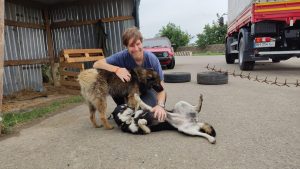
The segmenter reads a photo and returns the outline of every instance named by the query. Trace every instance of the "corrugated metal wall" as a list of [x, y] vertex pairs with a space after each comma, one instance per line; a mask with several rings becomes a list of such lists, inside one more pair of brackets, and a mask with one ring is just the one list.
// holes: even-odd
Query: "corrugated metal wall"
[[[45, 31], [40, 29], [23, 28], [12, 26], [5, 26], [5, 61], [10, 60], [43, 59], [47, 57], [47, 44]], [[131, 16], [134, 9], [134, 2], [137, 0], [102, 0], [94, 3], [81, 6], [73, 6], [61, 8], [55, 8], [50, 11], [50, 19], [52, 23], [62, 21], [76, 21], [91, 20], [121, 16]], [[54, 46], [54, 50], [56, 57], [59, 56], [59, 52], [63, 49], [72, 48], [99, 48], [97, 29], [96, 25], [85, 25], [83, 26], [73, 27], [52, 29], [52, 35]], [[39, 63], [34, 65], [11, 66], [5, 67], [4, 78], [4, 95], [8, 95], [24, 89], [32, 89], [36, 91], [40, 91], [43, 90], [41, 66]], [[5, 19], [30, 23], [44, 24], [42, 10], [40, 9], [26, 7], [6, 2], [5, 7]], [[110, 55], [123, 49], [121, 37], [122, 32], [127, 28], [135, 25], [135, 20], [126, 20], [124, 21], [120, 21], [104, 23], [104, 28], [107, 35], [107, 55]]]
[[[51, 22], [68, 21], [74, 21], [91, 20], [121, 16], [131, 16], [132, 14], [134, 4], [132, 0], [102, 0], [95, 4], [91, 4], [83, 6], [71, 6], [67, 8], [55, 9], [51, 10]], [[61, 50], [65, 48], [99, 48], [98, 36], [97, 32], [98, 32], [96, 25], [85, 25], [83, 26], [67, 28], [61, 28], [52, 30], [52, 34], [54, 41], [55, 55], [58, 55]], [[127, 28], [135, 25], [134, 20], [127, 20], [125, 21], [120, 21], [104, 23], [104, 28], [107, 35], [108, 41], [107, 39], [108, 56], [123, 49], [121, 37], [123, 31]]]
[[[40, 29], [23, 28], [19, 27], [11, 26], [5, 26], [5, 50], [4, 59], [5, 61], [12, 60], [40, 59], [47, 57], [47, 52], [44, 31]], [[3, 87], [4, 91], [4, 96], [20, 90], [25, 89], [30, 89], [40, 91], [43, 89], [41, 67], [40, 63], [33, 65], [9, 66], [4, 68], [4, 83]], [[5, 19], [30, 23], [36, 23], [43, 24], [43, 19], [42, 10], [33, 8], [26, 7], [6, 2], [5, 5]]]

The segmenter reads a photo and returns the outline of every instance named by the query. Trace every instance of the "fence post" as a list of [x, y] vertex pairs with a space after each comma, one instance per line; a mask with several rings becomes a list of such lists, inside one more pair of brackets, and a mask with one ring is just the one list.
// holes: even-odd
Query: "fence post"
[[43, 14], [45, 22], [46, 34], [47, 43], [48, 47], [48, 55], [50, 60], [51, 72], [52, 77], [54, 85], [54, 86], [58, 86], [58, 83], [56, 77], [56, 73], [54, 68], [55, 64], [55, 59], [54, 52], [53, 41], [51, 32], [50, 23], [49, 12], [48, 8], [44, 8], [46, 9], [43, 9]]
[[0, 134], [1, 136], [2, 126], [2, 108], [3, 90], [3, 82], [4, 64], [4, 6], [4, 0], [0, 0]]

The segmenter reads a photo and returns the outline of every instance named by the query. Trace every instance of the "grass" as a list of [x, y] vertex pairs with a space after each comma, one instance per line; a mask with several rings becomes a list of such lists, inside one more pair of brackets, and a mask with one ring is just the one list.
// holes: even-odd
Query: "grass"
[[9, 133], [12, 129], [12, 128], [18, 124], [26, 123], [35, 119], [41, 118], [46, 116], [46, 115], [56, 111], [68, 105], [76, 103], [79, 103], [83, 101], [83, 98], [80, 96], [70, 96], [70, 97], [63, 100], [57, 101], [52, 102], [50, 105], [38, 108], [35, 108], [32, 110], [24, 112], [12, 113], [8, 113], [3, 115], [2, 129], [2, 133]]
[[224, 53], [211, 52], [209, 51], [207, 52], [200, 52], [202, 53], [198, 52], [200, 53], [196, 52], [192, 52], [194, 53], [191, 55], [196, 56], [208, 56], [215, 55], [213, 56], [217, 55], [221, 55], [220, 56], [222, 55], [223, 57]]

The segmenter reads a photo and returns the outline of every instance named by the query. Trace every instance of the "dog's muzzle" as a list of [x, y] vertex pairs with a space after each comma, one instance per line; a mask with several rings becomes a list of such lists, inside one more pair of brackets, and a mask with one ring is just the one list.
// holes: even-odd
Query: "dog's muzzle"
[[153, 89], [157, 92], [159, 93], [160, 92], [164, 90], [163, 86], [160, 84], [155, 84], [157, 85], [153, 85]]

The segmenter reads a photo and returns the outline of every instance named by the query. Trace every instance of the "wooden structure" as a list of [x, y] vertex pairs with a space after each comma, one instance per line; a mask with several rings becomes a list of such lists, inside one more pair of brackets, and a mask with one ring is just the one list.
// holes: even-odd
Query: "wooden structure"
[[102, 49], [65, 49], [61, 51], [60, 64], [60, 70], [59, 68], [60, 74], [60, 83], [62, 86], [69, 87], [75, 87], [75, 88], [79, 87], [79, 84], [77, 80], [79, 73], [85, 69], [85, 63], [92, 62], [94, 62], [101, 59], [104, 59], [104, 54]]
[[2, 120], [2, 108], [3, 90], [3, 80], [4, 65], [3, 67], [4, 59], [4, 0], [0, 0], [0, 134], [1, 136]]
[[[57, 74], [58, 63], [60, 60], [60, 52], [64, 49], [93, 49], [102, 48], [104, 53], [108, 56], [124, 49], [121, 38], [123, 31], [128, 28], [134, 26], [139, 26], [138, 9], [140, 0], [104, 0], [102, 1], [90, 0], [4, 0], [3, 5], [1, 12], [6, 12], [3, 19], [5, 32], [4, 37], [4, 64], [3, 87], [3, 95], [10, 95], [16, 92], [23, 90], [43, 91], [42, 71], [43, 65], [47, 64], [51, 66], [53, 76]], [[58, 84], [60, 78], [55, 76], [53, 79], [54, 84]]]

